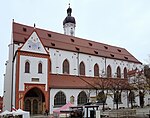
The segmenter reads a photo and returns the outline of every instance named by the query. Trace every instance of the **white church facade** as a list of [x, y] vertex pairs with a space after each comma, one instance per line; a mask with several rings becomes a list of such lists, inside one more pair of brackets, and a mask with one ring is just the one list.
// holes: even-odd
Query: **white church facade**
[[[128, 72], [137, 69], [140, 71], [143, 69], [142, 63], [139, 61], [125, 49], [120, 47], [117, 47], [81, 38], [75, 37], [75, 29], [76, 23], [75, 18], [71, 16], [72, 9], [69, 7], [67, 10], [67, 16], [63, 22], [64, 34], [54, 32], [38, 28], [17, 23], [13, 21], [12, 25], [12, 38], [11, 42], [9, 46], [9, 57], [6, 63], [6, 72], [4, 80], [4, 103], [3, 110], [11, 110], [12, 107], [19, 108], [29, 111], [33, 114], [43, 114], [47, 108], [51, 113], [56, 109], [70, 102], [76, 106], [92, 102], [102, 103], [102, 98], [97, 98], [98, 95], [107, 94], [107, 98], [105, 100], [105, 104], [111, 108], [115, 108], [114, 95], [114, 87], [121, 87], [117, 90], [120, 92], [119, 103], [119, 107], [129, 107], [130, 105], [128, 97]], [[135, 97], [135, 104], [139, 106], [139, 97]]]

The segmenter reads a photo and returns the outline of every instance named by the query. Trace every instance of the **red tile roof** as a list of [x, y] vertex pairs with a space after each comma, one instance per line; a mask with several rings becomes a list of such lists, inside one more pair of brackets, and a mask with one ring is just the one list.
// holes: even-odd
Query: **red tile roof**
[[136, 69], [134, 70], [128, 71], [128, 76], [131, 76], [129, 77], [134, 76], [137, 74], [139, 75], [143, 74], [143, 70], [139, 71]]
[[105, 78], [93, 77], [79, 76], [71, 75], [55, 74], [51, 74], [50, 77], [50, 88], [61, 89], [59, 88], [64, 89], [98, 89], [102, 88], [107, 89], [112, 88], [110, 89], [117, 87], [121, 87], [123, 89], [128, 89], [129, 87], [128, 80], [126, 79], [110, 78]]
[[[78, 52], [87, 54], [92, 55], [104, 57], [115, 59], [123, 60], [137, 63], [141, 63], [135, 57], [129, 53], [126, 49], [109, 45], [97, 42], [84, 39], [76, 37], [66, 35], [42, 29], [37, 28], [35, 29], [38, 34], [39, 37], [42, 41], [45, 47], [53, 48], [58, 49], [70, 51]], [[25, 41], [31, 34], [34, 29], [34, 27], [29, 26], [13, 22], [13, 39], [14, 43], [24, 43]]]

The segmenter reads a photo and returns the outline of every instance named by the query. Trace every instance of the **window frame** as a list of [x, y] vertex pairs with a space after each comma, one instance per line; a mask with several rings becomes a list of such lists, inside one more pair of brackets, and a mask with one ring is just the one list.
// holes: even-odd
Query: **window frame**
[[99, 67], [97, 63], [94, 65], [94, 77], [99, 77]]
[[69, 74], [70, 72], [70, 65], [68, 60], [66, 58], [63, 62], [63, 74]]
[[78, 95], [77, 100], [77, 104], [80, 105], [87, 103], [88, 97], [87, 99], [87, 94], [83, 91], [81, 91]]
[[79, 66], [80, 71], [79, 69], [80, 74], [79, 72], [79, 74], [82, 76], [85, 76], [85, 65], [83, 61], [82, 61]]
[[121, 78], [121, 70], [119, 66], [118, 66], [116, 71], [117, 77], [117, 78]]
[[112, 70], [110, 65], [108, 65], [107, 68], [107, 78], [111, 78], [112, 76]]
[[38, 65], [38, 74], [42, 74], [43, 70], [43, 66], [42, 62], [39, 62]]
[[66, 94], [65, 96], [64, 92], [60, 91], [56, 93], [54, 97], [54, 105], [55, 109], [56, 107], [60, 107], [66, 104]]
[[25, 63], [25, 73], [30, 73], [30, 63], [31, 62], [27, 61]]

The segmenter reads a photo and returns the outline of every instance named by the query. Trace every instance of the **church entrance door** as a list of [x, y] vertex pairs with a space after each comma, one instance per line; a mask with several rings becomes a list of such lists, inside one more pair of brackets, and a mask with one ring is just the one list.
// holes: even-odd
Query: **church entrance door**
[[34, 115], [35, 114], [43, 114], [45, 111], [45, 99], [44, 95], [40, 89], [36, 88], [33, 88], [27, 92], [24, 98], [24, 109], [25, 111], [29, 111], [30, 113], [30, 114]]

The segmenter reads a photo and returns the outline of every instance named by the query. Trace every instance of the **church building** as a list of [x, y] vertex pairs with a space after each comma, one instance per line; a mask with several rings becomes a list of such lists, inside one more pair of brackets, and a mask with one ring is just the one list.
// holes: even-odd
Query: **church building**
[[[127, 91], [129, 86], [128, 79], [128, 72], [136, 69], [141, 70], [143, 69], [142, 63], [138, 60], [124, 48], [109, 45], [98, 42], [92, 41], [90, 39], [86, 39], [75, 37], [75, 33], [76, 21], [72, 14], [72, 10], [69, 5], [69, 7], [67, 10], [67, 15], [63, 22], [64, 34], [59, 33], [38, 28], [35, 26], [28, 26], [23, 24], [17, 23], [14, 20], [12, 23], [12, 35], [11, 42], [9, 45], [9, 54], [8, 61], [6, 61], [6, 73], [4, 79], [4, 87], [3, 110], [11, 110], [13, 107], [17, 109], [20, 108], [27, 111], [30, 111], [31, 114], [43, 114], [47, 108], [51, 114], [55, 110], [69, 102], [76, 106], [82, 105], [90, 102], [97, 103], [101, 106], [104, 100], [107, 107], [114, 108], [115, 106], [115, 92], [119, 92], [119, 96], [117, 102], [119, 103], [119, 107], [126, 107], [130, 106], [130, 104]], [[135, 97], [135, 103], [139, 106], [139, 98]], [[105, 99], [101, 96], [107, 95]]]

